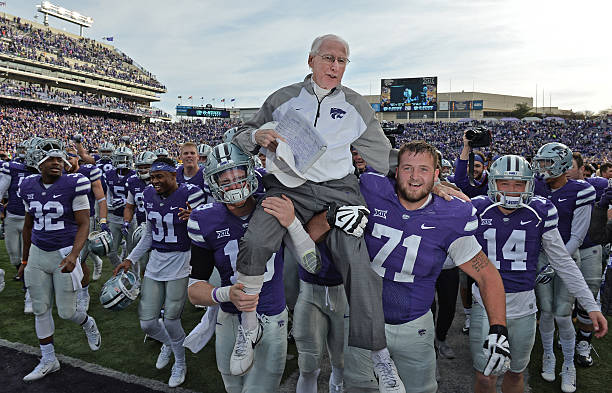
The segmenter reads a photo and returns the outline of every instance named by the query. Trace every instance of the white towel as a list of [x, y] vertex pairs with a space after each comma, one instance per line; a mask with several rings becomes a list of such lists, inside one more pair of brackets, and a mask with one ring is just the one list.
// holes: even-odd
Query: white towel
[[215, 331], [217, 317], [219, 310], [219, 305], [215, 306], [209, 306], [206, 312], [203, 316], [200, 323], [191, 331], [184, 341], [183, 346], [189, 349], [194, 353], [198, 353], [210, 340]]
[[[76, 291], [82, 288], [81, 282], [84, 276], [80, 261], [80, 255], [76, 261], [75, 266], [71, 273], [70, 273], [73, 285], [73, 290]], [[63, 260], [72, 250], [72, 246], [68, 246], [59, 250]]]

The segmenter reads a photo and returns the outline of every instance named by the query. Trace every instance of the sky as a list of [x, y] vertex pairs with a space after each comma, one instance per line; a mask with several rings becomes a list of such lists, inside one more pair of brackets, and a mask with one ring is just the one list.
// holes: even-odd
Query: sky
[[[155, 105], [173, 114], [176, 104], [191, 105], [211, 104], [222, 107], [220, 100], [225, 97], [228, 108], [232, 97], [237, 107], [259, 107], [269, 94], [283, 86], [300, 81], [309, 73], [307, 58], [311, 43], [316, 36], [334, 32], [350, 44], [350, 59], [342, 83], [362, 94], [380, 94], [380, 78], [438, 76], [438, 92], [457, 91], [472, 91], [533, 97], [535, 101], [537, 85], [538, 103], [566, 109], [598, 111], [612, 107], [612, 61], [611, 28], [612, 2], [605, 0], [573, 1], [557, 0], [385, 1], [301, 1], [283, 0], [234, 1], [184, 0], [167, 1], [153, 0], [55, 0], [55, 4], [94, 18], [94, 25], [83, 34], [97, 40], [113, 35], [114, 45], [156, 76], [169, 89]], [[38, 2], [30, 0], [6, 0], [0, 11], [33, 20]], [[50, 17], [50, 26], [78, 34], [79, 27]]]

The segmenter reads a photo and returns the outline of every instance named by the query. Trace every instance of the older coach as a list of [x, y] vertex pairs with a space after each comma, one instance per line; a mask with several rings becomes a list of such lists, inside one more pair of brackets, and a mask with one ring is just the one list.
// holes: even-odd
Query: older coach
[[[371, 107], [361, 95], [340, 84], [349, 60], [349, 47], [347, 42], [338, 36], [329, 34], [315, 38], [308, 56], [308, 64], [312, 71], [302, 82], [281, 88], [268, 97], [256, 115], [239, 129], [233, 141], [245, 151], [255, 154], [259, 147], [275, 152], [280, 136], [274, 130], [259, 128], [266, 123], [280, 120], [287, 111], [298, 110], [321, 134], [327, 145], [327, 150], [305, 174], [306, 182], [296, 187], [288, 188], [272, 174], [265, 175], [263, 180], [268, 196], [287, 195], [294, 203], [296, 216], [304, 224], [315, 214], [328, 209], [328, 221], [335, 223], [334, 205], [365, 206], [353, 168], [350, 146], [354, 146], [365, 160], [379, 173], [386, 174], [389, 170], [389, 156], [393, 151], [379, 124]], [[350, 319], [349, 345], [371, 350], [381, 392], [403, 392], [404, 388], [386, 347], [382, 298], [382, 281], [370, 267], [370, 260], [363, 238], [348, 234], [336, 226], [328, 235], [326, 241], [337, 268], [342, 274], [351, 310]], [[243, 284], [246, 294], [257, 294], [261, 289], [266, 262], [279, 248], [287, 229], [279, 224], [278, 220], [258, 206], [251, 219], [248, 230], [240, 243], [237, 262], [238, 282]], [[243, 332], [239, 332], [232, 357], [232, 372], [246, 373], [252, 364], [254, 347], [260, 334], [255, 312], [243, 309], [242, 322]]]

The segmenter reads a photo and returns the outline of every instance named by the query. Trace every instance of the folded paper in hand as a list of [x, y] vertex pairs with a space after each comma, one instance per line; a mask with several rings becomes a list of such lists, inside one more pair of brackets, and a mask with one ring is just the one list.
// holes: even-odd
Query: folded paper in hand
[[[272, 173], [286, 186], [292, 188], [303, 184], [306, 180], [305, 174], [308, 170], [321, 156], [326, 151], [327, 145], [318, 131], [294, 109], [289, 109], [274, 128], [276, 132], [284, 138], [287, 142], [279, 141], [275, 153], [268, 151], [266, 155], [266, 168], [268, 172]], [[264, 125], [262, 128], [271, 128]]]

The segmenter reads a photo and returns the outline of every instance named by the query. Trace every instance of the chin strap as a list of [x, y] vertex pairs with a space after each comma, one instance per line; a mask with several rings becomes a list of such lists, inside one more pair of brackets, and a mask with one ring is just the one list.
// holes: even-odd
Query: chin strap
[[[516, 208], [526, 208], [532, 212], [536, 217], [538, 220], [538, 224], [535, 226], [539, 226], [542, 221], [541, 217], [538, 214], [533, 208], [526, 204], [521, 201], [519, 204], [520, 205]], [[499, 201], [494, 203], [489, 206], [480, 214], [480, 218], [482, 219], [486, 212], [491, 209], [497, 206], [499, 206], [503, 204], [503, 202]]]

